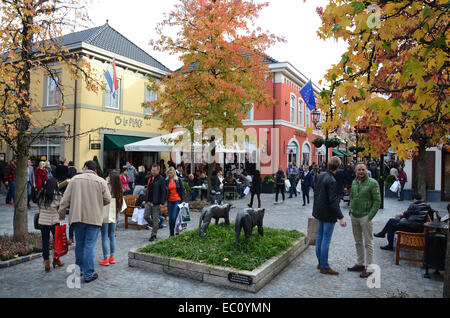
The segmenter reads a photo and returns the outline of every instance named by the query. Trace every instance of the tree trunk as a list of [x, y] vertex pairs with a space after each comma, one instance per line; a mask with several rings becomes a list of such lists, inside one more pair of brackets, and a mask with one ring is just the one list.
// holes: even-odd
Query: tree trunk
[[28, 223], [27, 202], [28, 198], [27, 187], [27, 166], [28, 158], [24, 155], [18, 154], [16, 158], [17, 158], [16, 167], [16, 174], [15, 197], [14, 218], [13, 229], [14, 227], [13, 237], [14, 241], [24, 241], [27, 233], [28, 233]]
[[446, 298], [450, 298], [450, 240], [447, 236], [447, 245], [446, 258], [444, 278], [443, 293], [443, 297]]
[[426, 174], [427, 170], [426, 163], [426, 146], [424, 143], [420, 143], [419, 147], [419, 151], [417, 159], [418, 159], [417, 164], [417, 188], [418, 192], [422, 197], [423, 200], [426, 201]]

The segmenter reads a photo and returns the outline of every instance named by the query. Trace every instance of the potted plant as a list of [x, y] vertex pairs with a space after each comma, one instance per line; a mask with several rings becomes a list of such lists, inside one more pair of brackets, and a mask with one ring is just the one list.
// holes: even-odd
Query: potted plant
[[331, 138], [329, 138], [329, 139], [325, 141], [325, 145], [329, 148], [333, 148], [339, 146], [341, 142], [341, 140], [339, 138], [335, 137]]
[[265, 175], [262, 185], [262, 193], [274, 193], [274, 188], [275, 180], [272, 175], [267, 175], [266, 177]]
[[356, 148], [355, 146], [351, 146], [348, 148], [349, 152], [355, 152]]
[[320, 148], [325, 142], [326, 141], [322, 138], [317, 138], [311, 141], [313, 145], [317, 148]]
[[356, 146], [356, 151], [359, 152], [364, 152], [365, 151], [365, 147], [363, 146], [358, 146], [357, 148]]

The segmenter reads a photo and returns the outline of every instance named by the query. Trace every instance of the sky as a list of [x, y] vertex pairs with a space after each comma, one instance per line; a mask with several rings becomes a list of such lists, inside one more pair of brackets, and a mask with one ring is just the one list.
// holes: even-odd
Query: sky
[[[255, 25], [274, 34], [282, 36], [286, 39], [287, 43], [278, 43], [267, 52], [269, 56], [280, 62], [289, 62], [297, 69], [316, 84], [322, 79], [326, 72], [333, 64], [338, 63], [346, 48], [345, 43], [337, 43], [333, 40], [322, 41], [316, 34], [321, 24], [320, 18], [314, 9], [321, 6], [325, 7], [329, 0], [309, 0], [305, 3], [301, 0], [271, 0], [269, 6], [262, 10], [260, 16], [256, 21]], [[169, 13], [174, 7], [178, 0], [92, 0], [89, 11], [92, 26], [99, 26], [105, 24], [107, 20], [111, 26], [171, 70], [175, 70], [182, 66], [177, 56], [170, 55], [166, 52], [155, 51], [149, 44], [150, 39], [157, 40], [158, 36], [155, 29], [158, 23], [164, 19], [164, 13]]]

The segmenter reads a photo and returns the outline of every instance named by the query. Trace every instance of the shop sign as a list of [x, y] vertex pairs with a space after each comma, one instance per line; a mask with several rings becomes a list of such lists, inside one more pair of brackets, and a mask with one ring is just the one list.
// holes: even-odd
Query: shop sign
[[142, 128], [143, 126], [143, 120], [141, 119], [137, 119], [129, 117], [117, 116], [115, 118], [115, 124], [116, 126], [120, 126], [134, 128]]

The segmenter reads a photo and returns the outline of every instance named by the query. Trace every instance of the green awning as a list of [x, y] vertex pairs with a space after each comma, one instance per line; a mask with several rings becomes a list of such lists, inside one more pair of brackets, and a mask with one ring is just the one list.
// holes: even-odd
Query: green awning
[[344, 154], [345, 157], [352, 157], [354, 156], [350, 153], [344, 150], [340, 150], [341, 153]]
[[344, 157], [345, 155], [340, 151], [336, 149], [333, 149], [332, 154], [333, 152], [333, 155], [340, 157]]
[[124, 150], [124, 145], [144, 140], [150, 138], [146, 137], [125, 136], [121, 135], [111, 135], [105, 134], [104, 137], [104, 150]]

